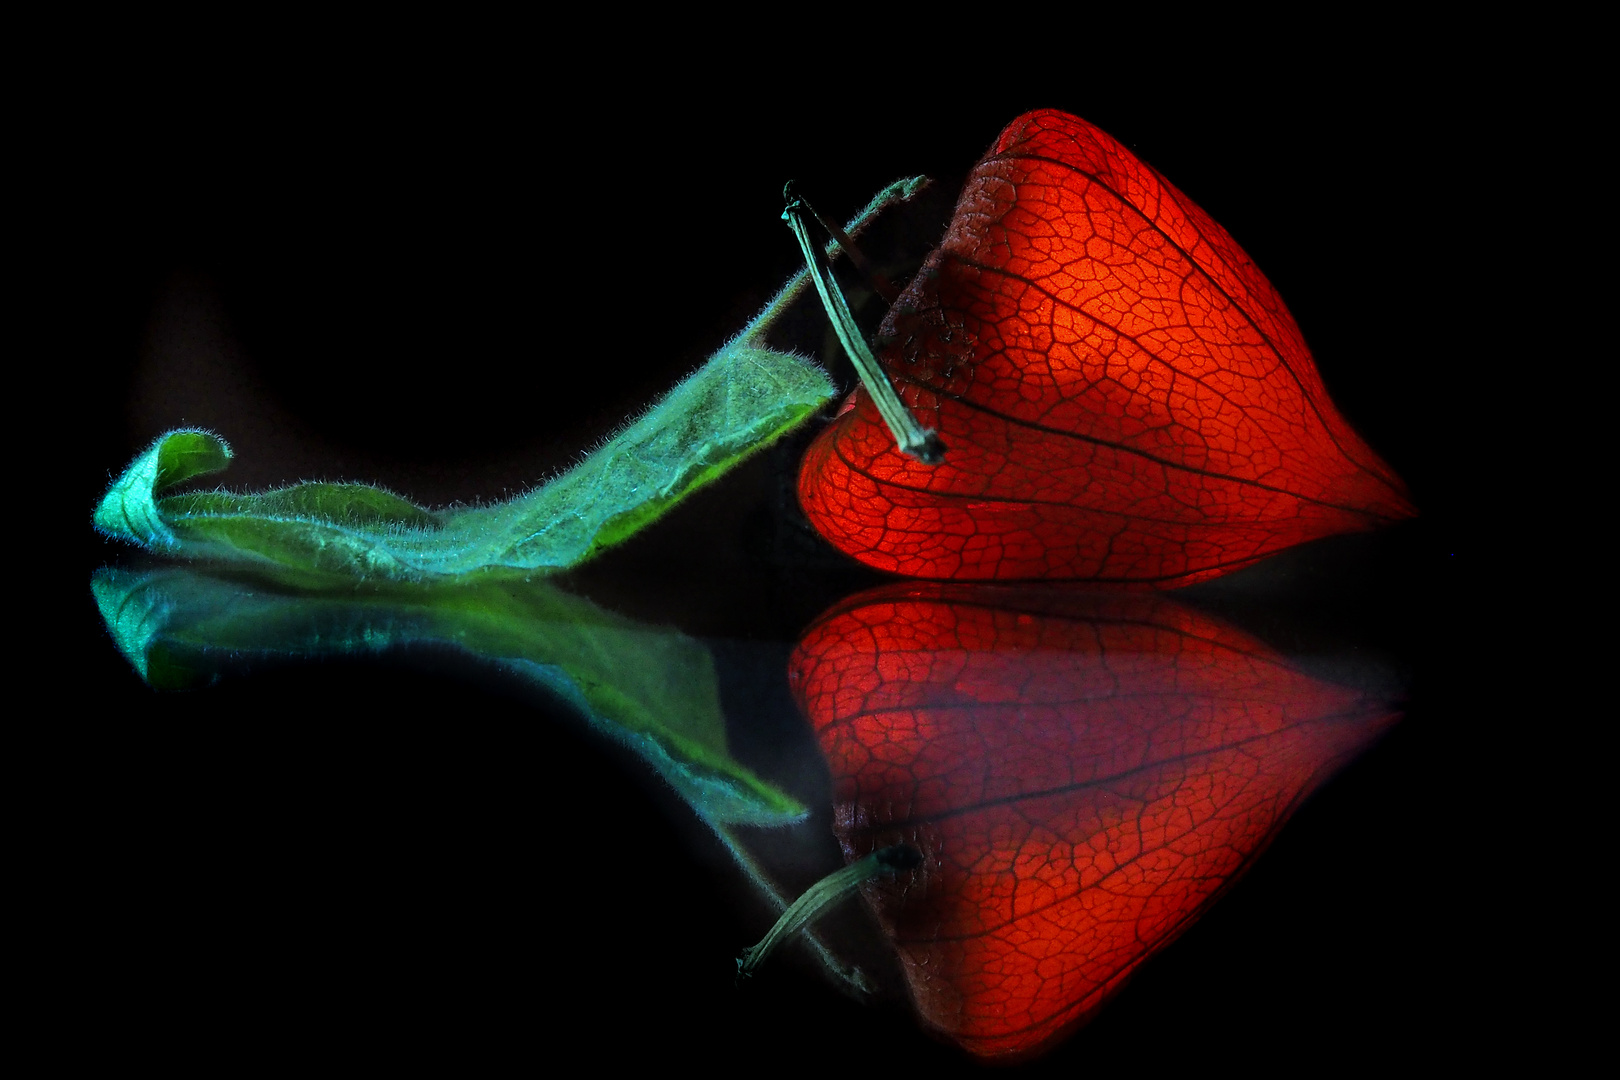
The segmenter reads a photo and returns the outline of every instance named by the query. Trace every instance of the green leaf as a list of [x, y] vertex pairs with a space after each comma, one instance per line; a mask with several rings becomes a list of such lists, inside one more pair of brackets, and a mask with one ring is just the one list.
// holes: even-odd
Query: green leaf
[[[218, 491], [162, 496], [181, 481], [225, 469], [232, 455], [224, 439], [203, 430], [176, 430], [161, 437], [110, 486], [94, 513], [94, 525], [105, 534], [172, 556], [222, 563], [304, 588], [425, 583], [481, 577], [524, 578], [568, 569], [649, 525], [691, 492], [720, 476], [815, 413], [835, 392], [826, 374], [809, 361], [765, 347], [766, 334], [807, 289], [809, 274], [797, 273], [747, 326], [692, 376], [566, 474], [514, 499], [489, 506], [428, 510], [376, 486], [312, 482], [256, 495]], [[911, 199], [928, 184], [925, 177], [911, 177], [886, 186], [845, 228], [856, 237], [886, 208]]]
[[729, 755], [712, 656], [703, 644], [675, 630], [637, 623], [542, 581], [472, 583], [389, 593], [299, 595], [175, 567], [142, 573], [103, 567], [91, 580], [93, 596], [119, 649], [148, 684], [164, 690], [204, 685], [253, 657], [321, 657], [375, 653], [404, 645], [428, 644], [457, 648], [517, 674], [573, 704], [595, 730], [635, 751], [710, 824], [782, 825], [804, 818], [805, 807], [737, 762]]
[[181, 430], [168, 433], [134, 461], [108, 490], [94, 514], [94, 525], [107, 534], [135, 540], [149, 547], [160, 549], [178, 547], [178, 540], [163, 519], [153, 499], [155, 494], [193, 477], [221, 471], [228, 466], [232, 455], [225, 441], [203, 430]]
[[94, 525], [107, 534], [168, 555], [235, 565], [299, 585], [316, 586], [342, 581], [378, 583], [443, 581], [472, 575], [512, 577], [567, 570], [651, 523], [690, 493], [715, 479], [808, 418], [831, 398], [834, 388], [825, 373], [804, 359], [758, 347], [748, 334], [723, 348], [705, 366], [570, 471], [523, 495], [499, 504], [431, 511], [375, 486], [312, 482], [256, 495], [217, 491], [161, 496], [180, 481], [226, 468], [232, 455], [223, 438], [201, 430], [170, 431], [133, 462], [110, 487], [94, 514]]

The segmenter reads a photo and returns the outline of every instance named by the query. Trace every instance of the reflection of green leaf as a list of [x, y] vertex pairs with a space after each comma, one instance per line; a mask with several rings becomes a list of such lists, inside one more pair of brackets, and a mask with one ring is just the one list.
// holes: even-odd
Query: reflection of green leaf
[[803, 817], [805, 808], [729, 756], [712, 657], [702, 644], [676, 631], [637, 623], [543, 582], [488, 582], [417, 589], [385, 595], [295, 595], [176, 568], [140, 573], [104, 568], [91, 580], [95, 599], [117, 645], [145, 680], [157, 688], [175, 688], [206, 683], [244, 654], [312, 657], [377, 652], [400, 645], [427, 643], [456, 646], [535, 682], [574, 704], [597, 730], [634, 750], [710, 823], [783, 824]]
[[428, 511], [384, 490], [360, 484], [308, 483], [252, 496], [218, 491], [160, 496], [161, 492], [191, 477], [221, 471], [232, 457], [223, 439], [206, 432], [185, 429], [164, 435], [114, 482], [95, 511], [94, 524], [106, 533], [166, 554], [234, 564], [304, 585], [335, 581], [428, 582], [476, 573], [509, 577], [566, 570], [651, 523], [684, 497], [802, 422], [829, 399], [834, 390], [825, 373], [802, 359], [758, 347], [751, 336], [732, 342], [666, 397], [570, 471], [515, 499], [487, 506]]
[[[165, 555], [225, 564], [228, 580], [178, 568], [139, 574], [104, 568], [91, 581], [95, 599], [119, 648], [148, 683], [157, 688], [190, 687], [211, 681], [245, 655], [324, 656], [373, 652], [413, 642], [455, 646], [531, 680], [572, 703], [596, 729], [634, 750], [693, 807], [777, 910], [789, 901], [739, 839], [739, 826], [805, 822], [806, 808], [729, 757], [711, 654], [678, 632], [636, 624], [535, 579], [578, 564], [656, 520], [675, 503], [806, 419], [832, 396], [832, 384], [813, 364], [768, 348], [765, 335], [808, 289], [809, 275], [801, 271], [704, 367], [569, 472], [521, 497], [491, 506], [430, 511], [382, 489], [360, 484], [309, 483], [255, 495], [214, 492], [164, 494], [186, 480], [226, 469], [232, 456], [224, 440], [208, 432], [182, 429], [162, 436], [111, 485], [93, 515], [98, 530]], [[885, 187], [845, 228], [855, 237], [884, 209], [912, 198], [928, 181], [916, 176]], [[873, 988], [860, 969], [846, 967], [808, 930], [805, 937], [832, 974], [860, 994]]]

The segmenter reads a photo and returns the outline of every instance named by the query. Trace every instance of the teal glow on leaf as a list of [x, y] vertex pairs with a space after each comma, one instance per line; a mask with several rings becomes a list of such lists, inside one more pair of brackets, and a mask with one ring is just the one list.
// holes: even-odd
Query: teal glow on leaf
[[224, 440], [208, 432], [194, 429], [172, 431], [163, 436], [133, 462], [111, 486], [96, 509], [93, 520], [94, 526], [109, 535], [131, 540], [159, 550], [177, 547], [179, 542], [165, 522], [154, 500], [156, 494], [191, 478], [225, 470], [233, 455]]
[[[766, 333], [806, 290], [810, 275], [801, 270], [748, 325], [700, 369], [570, 471], [516, 498], [492, 505], [432, 511], [375, 486], [312, 482], [255, 495], [215, 491], [163, 496], [163, 492], [185, 480], [225, 469], [233, 456], [224, 440], [204, 430], [176, 430], [161, 437], [110, 486], [94, 513], [93, 524], [105, 534], [166, 555], [223, 564], [302, 587], [441, 583], [481, 577], [527, 577], [567, 570], [650, 525], [687, 495], [719, 477], [809, 418], [831, 399], [835, 389], [826, 373], [809, 361], [765, 346]], [[855, 237], [885, 209], [914, 197], [928, 182], [913, 176], [883, 188], [845, 227]]]
[[597, 732], [634, 751], [705, 820], [713, 824], [783, 825], [803, 818], [804, 806], [730, 757], [712, 657], [705, 645], [675, 630], [641, 624], [543, 582], [482, 582], [387, 593], [297, 595], [173, 566], [143, 574], [103, 567], [91, 580], [93, 596], [116, 645], [146, 682], [161, 690], [201, 686], [257, 657], [308, 658], [371, 654], [407, 645], [436, 645], [465, 651], [568, 701]]
[[308, 483], [255, 495], [213, 491], [164, 496], [161, 492], [183, 480], [226, 468], [232, 456], [223, 439], [202, 430], [180, 430], [163, 435], [112, 484], [95, 511], [94, 523], [102, 532], [164, 554], [235, 565], [306, 586], [341, 580], [376, 583], [444, 581], [473, 574], [526, 575], [567, 570], [645, 527], [683, 499], [807, 419], [828, 401], [835, 390], [824, 371], [800, 358], [758, 347], [743, 336], [722, 349], [707, 364], [570, 471], [514, 499], [492, 505], [431, 511], [384, 490], [361, 484]]

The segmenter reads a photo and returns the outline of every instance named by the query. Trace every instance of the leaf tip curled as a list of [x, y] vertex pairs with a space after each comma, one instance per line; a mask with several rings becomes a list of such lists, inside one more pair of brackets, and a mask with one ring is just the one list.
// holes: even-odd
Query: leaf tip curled
[[151, 548], [170, 548], [178, 546], [178, 540], [159, 514], [155, 499], [158, 493], [195, 477], [221, 471], [228, 467], [233, 455], [224, 438], [203, 429], [177, 429], [161, 435], [147, 450], [137, 457], [109, 487], [94, 511], [92, 525], [105, 535]]

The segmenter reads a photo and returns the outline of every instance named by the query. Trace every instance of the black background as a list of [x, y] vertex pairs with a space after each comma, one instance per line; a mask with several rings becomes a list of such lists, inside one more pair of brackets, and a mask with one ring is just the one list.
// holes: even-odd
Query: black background
[[[1488, 686], [1480, 583], [1491, 578], [1488, 486], [1468, 431], [1481, 410], [1510, 406], [1491, 374], [1509, 359], [1489, 281], [1499, 254], [1478, 228], [1495, 206], [1480, 185], [1502, 129], [1520, 124], [1484, 83], [1382, 56], [1375, 91], [1305, 68], [1243, 85], [1190, 76], [1163, 90], [1087, 91], [1084, 77], [1009, 90], [1012, 79], [936, 75], [824, 94], [761, 94], [753, 81], [691, 89], [681, 68], [606, 74], [588, 84], [412, 63], [351, 76], [278, 70], [247, 79], [150, 73], [87, 111], [63, 186], [50, 357], [69, 374], [81, 460], [73, 483], [84, 558], [60, 593], [76, 656], [46, 813], [60, 872], [51, 995], [116, 1051], [221, 1061], [553, 1059], [573, 1052], [751, 1068], [962, 1064], [898, 1010], [855, 1006], [791, 958], [737, 994], [731, 960], [770, 920], [691, 814], [628, 759], [591, 741], [562, 711], [454, 657], [420, 650], [379, 660], [267, 666], [196, 693], [155, 694], [117, 656], [88, 596], [89, 571], [136, 558], [88, 532], [89, 510], [112, 475], [164, 429], [195, 423], [221, 432], [238, 453], [227, 482], [248, 489], [320, 476], [381, 482], [425, 504], [501, 496], [549, 475], [701, 362], [796, 269], [799, 254], [779, 218], [781, 183], [794, 177], [827, 215], [844, 218], [890, 179], [934, 175], [946, 198], [919, 211], [882, 257], [921, 259], [965, 172], [1006, 122], [1029, 107], [1058, 106], [1097, 123], [1166, 175], [1235, 235], [1290, 303], [1340, 410], [1409, 483], [1422, 517], [1385, 534], [1319, 544], [1197, 593], [1196, 600], [1284, 650], [1394, 670], [1407, 685], [1408, 719], [1305, 807], [1250, 876], [1041, 1069], [1227, 1059], [1299, 1066], [1408, 1049], [1449, 1056], [1492, 1050], [1534, 1024], [1524, 960], [1549, 944], [1525, 926], [1527, 818], [1497, 805], [1510, 707]], [[675, 625], [716, 642], [737, 748], [765, 760], [793, 728], [778, 667], [802, 625], [848, 590], [879, 582], [808, 541], [781, 498], [792, 450], [761, 458], [580, 576], [575, 587], [626, 613]]]

